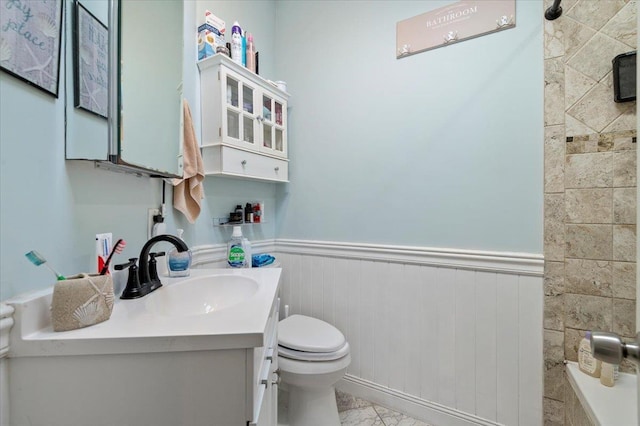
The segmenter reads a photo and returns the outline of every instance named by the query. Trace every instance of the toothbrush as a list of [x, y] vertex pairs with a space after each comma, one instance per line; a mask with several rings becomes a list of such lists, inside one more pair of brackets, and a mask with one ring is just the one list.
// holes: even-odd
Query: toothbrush
[[30, 262], [36, 266], [39, 266], [43, 264], [49, 269], [53, 272], [57, 279], [58, 280], [65, 280], [66, 278], [53, 269], [47, 262], [45, 258], [40, 254], [34, 250], [24, 254]]
[[119, 239], [115, 244], [105, 263], [103, 267], [100, 271], [100, 275], [104, 275], [107, 273], [112, 257], [115, 253], [121, 253], [125, 247], [127, 242], [122, 239]]

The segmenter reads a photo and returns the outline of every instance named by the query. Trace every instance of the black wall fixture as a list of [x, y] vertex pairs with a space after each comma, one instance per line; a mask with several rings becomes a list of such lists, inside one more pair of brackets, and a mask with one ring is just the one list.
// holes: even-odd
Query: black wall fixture
[[612, 60], [613, 70], [614, 101], [618, 103], [624, 102], [635, 101], [636, 99], [636, 51], [633, 51], [618, 55]]
[[561, 16], [562, 14], [562, 7], [560, 6], [561, 0], [554, 0], [553, 4], [545, 11], [545, 18], [548, 20], [554, 20]]

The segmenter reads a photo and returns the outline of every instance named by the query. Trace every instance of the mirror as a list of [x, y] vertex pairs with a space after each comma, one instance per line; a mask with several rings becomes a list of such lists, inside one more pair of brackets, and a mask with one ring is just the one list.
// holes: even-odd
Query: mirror
[[[184, 49], [183, 14], [183, 1], [175, 1], [75, 0], [67, 3], [74, 12], [67, 13], [71, 29], [67, 31], [67, 57], [77, 59], [79, 52], [86, 53], [80, 41], [75, 47], [69, 39], [84, 40], [77, 33], [84, 29], [78, 26], [77, 10], [86, 9], [108, 27], [108, 113], [106, 118], [74, 106], [74, 102], [67, 102], [67, 159], [96, 160], [96, 167], [154, 177], [182, 177], [182, 77]], [[74, 86], [78, 78], [78, 71], [71, 59], [67, 59], [68, 70], [67, 99], [74, 100]], [[104, 58], [95, 58], [89, 55], [90, 60], [99, 61]]]
[[182, 135], [182, 114], [183, 24], [183, 3], [179, 1], [141, 2], [143, 1], [113, 1], [113, 7], [119, 9], [112, 16], [118, 16], [118, 20], [111, 22], [118, 27], [118, 55], [111, 54], [112, 58], [117, 58], [114, 68], [119, 70], [113, 77], [119, 77], [119, 89], [116, 94], [118, 111], [113, 115], [119, 119], [111, 122], [111, 145], [119, 155], [116, 162], [128, 166], [149, 169], [152, 175], [180, 177], [182, 173], [181, 167]]

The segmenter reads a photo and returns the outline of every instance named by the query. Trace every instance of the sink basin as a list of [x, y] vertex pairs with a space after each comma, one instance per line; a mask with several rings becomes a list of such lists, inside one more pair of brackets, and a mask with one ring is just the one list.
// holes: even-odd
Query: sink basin
[[147, 307], [157, 314], [167, 316], [188, 316], [208, 314], [236, 305], [253, 296], [258, 291], [258, 282], [249, 277], [233, 275], [211, 275], [192, 278], [163, 287], [148, 296]]

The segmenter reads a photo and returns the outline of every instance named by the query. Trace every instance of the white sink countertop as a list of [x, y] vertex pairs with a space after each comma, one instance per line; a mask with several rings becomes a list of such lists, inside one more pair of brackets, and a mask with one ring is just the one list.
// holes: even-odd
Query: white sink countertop
[[[10, 357], [139, 353], [230, 349], [259, 347], [264, 345], [264, 334], [272, 307], [277, 298], [281, 268], [250, 268], [246, 269], [192, 269], [190, 277], [180, 278], [161, 277], [163, 287], [150, 294], [138, 299], [116, 301], [110, 320], [81, 329], [62, 332], [53, 331], [49, 310], [53, 287], [8, 299], [5, 303], [15, 308], [14, 318], [15, 324], [10, 334]], [[209, 313], [197, 315], [162, 315], [150, 309], [152, 298], [165, 296], [161, 292], [171, 289], [192, 278], [213, 275], [225, 275], [244, 276], [255, 280], [258, 284], [257, 292], [241, 302]]]

